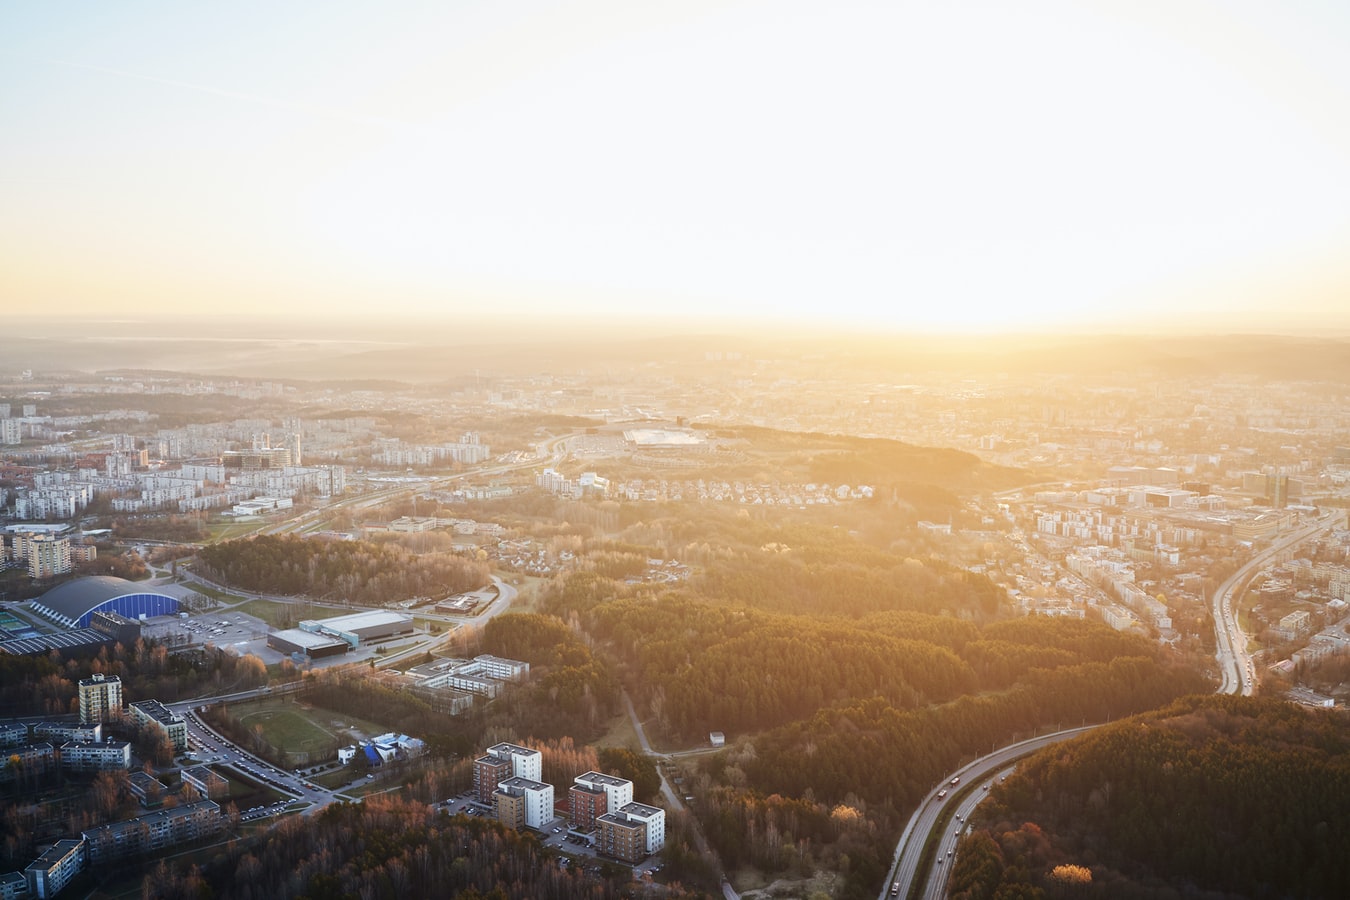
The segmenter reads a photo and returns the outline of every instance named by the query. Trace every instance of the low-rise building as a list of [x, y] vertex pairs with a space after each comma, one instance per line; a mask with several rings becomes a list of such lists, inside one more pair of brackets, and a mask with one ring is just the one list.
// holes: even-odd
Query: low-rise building
[[77, 741], [69, 741], [60, 746], [60, 758], [62, 767], [69, 771], [80, 772], [129, 769], [131, 765], [131, 744], [125, 741], [108, 741], [97, 743]]
[[227, 779], [205, 766], [194, 766], [181, 771], [181, 780], [184, 788], [195, 793], [197, 798], [215, 800], [228, 796], [229, 788], [229, 783]]
[[154, 811], [138, 817], [107, 824], [83, 832], [83, 838], [88, 844], [88, 857], [91, 865], [100, 865], [130, 856], [147, 853], [214, 835], [220, 831], [225, 821], [218, 804], [210, 800], [202, 800], [191, 804]]
[[36, 898], [50, 898], [56, 895], [85, 867], [87, 856], [86, 842], [82, 839], [60, 840], [26, 867], [24, 873], [30, 895]]

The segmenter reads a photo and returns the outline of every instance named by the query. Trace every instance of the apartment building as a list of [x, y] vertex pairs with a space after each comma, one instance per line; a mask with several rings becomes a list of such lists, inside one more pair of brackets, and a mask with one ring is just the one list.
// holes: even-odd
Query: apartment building
[[486, 804], [494, 803], [494, 795], [500, 783], [515, 776], [537, 782], [542, 778], [542, 757], [539, 751], [508, 743], [500, 743], [487, 749], [485, 755], [474, 761], [474, 790], [477, 801]]
[[99, 672], [86, 679], [82, 679], [78, 685], [79, 712], [81, 724], [95, 724], [119, 717], [123, 709], [122, 685], [119, 676], [105, 676]]
[[24, 873], [30, 896], [37, 898], [48, 898], [56, 896], [85, 866], [87, 857], [87, 847], [84, 839], [68, 839], [59, 841], [26, 867]]
[[194, 792], [199, 799], [210, 799], [214, 800], [229, 796], [229, 783], [227, 779], [205, 766], [194, 766], [181, 771], [181, 780], [184, 788]]
[[518, 829], [524, 827], [541, 829], [553, 819], [553, 809], [554, 789], [552, 785], [522, 777], [511, 777], [499, 783], [493, 797], [498, 820], [509, 827]]
[[597, 818], [612, 810], [616, 810], [633, 802], [633, 786], [632, 781], [592, 771], [576, 777], [569, 791], [569, 821], [574, 828], [594, 828]]
[[210, 800], [202, 800], [191, 804], [158, 810], [134, 818], [111, 823], [81, 833], [88, 846], [88, 857], [90, 864], [96, 865], [115, 861], [130, 856], [157, 851], [167, 847], [211, 836], [219, 832], [226, 821], [218, 804]]
[[664, 810], [639, 803], [630, 803], [619, 809], [605, 814], [596, 819], [600, 834], [597, 846], [601, 853], [632, 863], [637, 862], [652, 854], [660, 851], [664, 846], [665, 831]]
[[82, 772], [127, 769], [131, 768], [131, 744], [125, 741], [108, 741], [100, 743], [70, 741], [61, 745], [60, 750], [61, 766], [68, 771]]
[[139, 724], [160, 729], [167, 735], [173, 746], [175, 752], [180, 753], [187, 749], [187, 733], [186, 722], [183, 717], [170, 710], [158, 700], [145, 700], [131, 704], [131, 710], [135, 719]]

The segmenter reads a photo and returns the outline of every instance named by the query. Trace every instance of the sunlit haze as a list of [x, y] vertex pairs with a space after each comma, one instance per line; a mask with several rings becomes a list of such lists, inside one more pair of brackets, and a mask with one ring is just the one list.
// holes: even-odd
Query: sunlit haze
[[6, 4], [0, 14], [0, 298], [7, 313], [447, 317], [498, 314], [600, 321], [612, 316], [804, 322], [917, 331], [1089, 329], [1347, 330], [1350, 319], [1350, 7], [1335, 2], [813, 3], [458, 2], [381, 4], [330, 2]]

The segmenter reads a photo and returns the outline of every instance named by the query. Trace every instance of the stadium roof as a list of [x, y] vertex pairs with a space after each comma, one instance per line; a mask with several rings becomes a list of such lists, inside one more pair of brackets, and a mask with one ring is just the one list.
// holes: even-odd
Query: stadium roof
[[[91, 613], [119, 598], [134, 596], [161, 598], [166, 602], [164, 606], [177, 610], [177, 599], [152, 588], [116, 576], [89, 576], [66, 582], [46, 592], [32, 604], [34, 611], [71, 624], [78, 623], [85, 626]], [[122, 610], [114, 603], [109, 608], [131, 618], [135, 617], [137, 610]], [[153, 614], [153, 610], [140, 610]]]

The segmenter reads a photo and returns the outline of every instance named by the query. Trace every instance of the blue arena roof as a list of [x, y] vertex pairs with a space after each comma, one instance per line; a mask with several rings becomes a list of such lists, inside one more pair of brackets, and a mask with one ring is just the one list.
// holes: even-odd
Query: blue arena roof
[[74, 628], [88, 627], [93, 611], [113, 611], [133, 620], [142, 615], [153, 616], [173, 614], [178, 611], [178, 599], [118, 577], [110, 576], [90, 576], [66, 582], [48, 591], [31, 603], [33, 611], [52, 621]]

